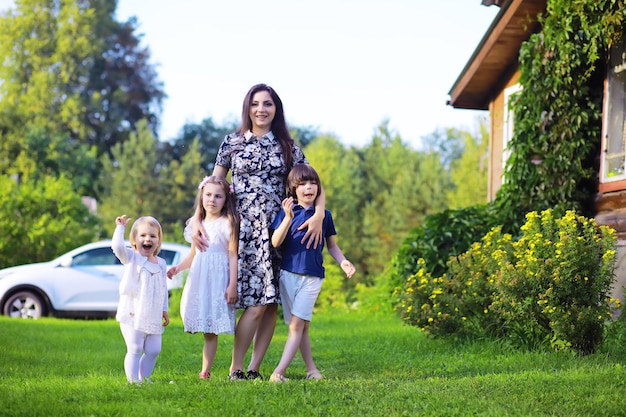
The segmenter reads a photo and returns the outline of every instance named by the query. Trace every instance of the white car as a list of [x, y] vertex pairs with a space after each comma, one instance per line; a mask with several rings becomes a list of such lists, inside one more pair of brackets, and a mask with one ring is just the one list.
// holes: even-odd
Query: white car
[[[51, 261], [11, 267], [0, 270], [0, 312], [4, 315], [16, 318], [37, 318], [44, 316], [89, 318], [90, 317], [114, 317], [116, 312], [119, 299], [119, 286], [123, 273], [123, 266], [113, 253], [110, 239], [81, 246]], [[163, 242], [158, 256], [165, 259], [168, 267], [179, 263], [190, 252], [190, 247], [180, 244]], [[182, 287], [183, 279], [180, 273], [172, 279], [168, 279], [168, 290]]]

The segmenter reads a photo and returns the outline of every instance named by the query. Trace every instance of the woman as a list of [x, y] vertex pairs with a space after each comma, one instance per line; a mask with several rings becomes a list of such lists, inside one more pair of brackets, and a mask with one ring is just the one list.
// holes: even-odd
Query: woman
[[[286, 197], [285, 180], [292, 166], [308, 162], [299, 146], [291, 139], [285, 119], [282, 101], [272, 88], [264, 84], [259, 84], [252, 87], [244, 97], [241, 126], [236, 132], [225, 136], [217, 155], [213, 175], [225, 178], [230, 169], [240, 225], [238, 260], [238, 296], [237, 307], [244, 309], [236, 328], [229, 380], [240, 380], [261, 378], [259, 368], [272, 338], [276, 324], [277, 308], [280, 299], [278, 291], [279, 263], [278, 254], [270, 243], [269, 227], [281, 207], [282, 200]], [[325, 194], [322, 190], [315, 209], [315, 215], [300, 227], [307, 230], [303, 242], [316, 247], [320, 243], [325, 204]], [[193, 241], [199, 249], [205, 248], [209, 243], [201, 226], [194, 221], [193, 228]], [[254, 338], [254, 347], [247, 373], [243, 373], [243, 359]]]

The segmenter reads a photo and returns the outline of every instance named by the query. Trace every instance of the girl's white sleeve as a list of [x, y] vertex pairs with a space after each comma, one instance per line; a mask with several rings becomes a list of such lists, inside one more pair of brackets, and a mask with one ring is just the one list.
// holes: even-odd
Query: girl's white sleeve
[[193, 243], [192, 235], [193, 233], [191, 222], [192, 221], [187, 221], [186, 225], [184, 229], [184, 233], [183, 233], [185, 241], [186, 241], [189, 243]]
[[[163, 311], [168, 311], [169, 303], [169, 295], [167, 287], [167, 282], [165, 282], [165, 294], [163, 307]], [[166, 277], [167, 266], [164, 260], [160, 259], [159, 258], [159, 263], [162, 269], [162, 271], [164, 275], [162, 276]]]
[[124, 238], [125, 226], [117, 225], [113, 235], [112, 242], [112, 249], [114, 253], [123, 264], [127, 264], [129, 261], [129, 256], [128, 251], [125, 244]]

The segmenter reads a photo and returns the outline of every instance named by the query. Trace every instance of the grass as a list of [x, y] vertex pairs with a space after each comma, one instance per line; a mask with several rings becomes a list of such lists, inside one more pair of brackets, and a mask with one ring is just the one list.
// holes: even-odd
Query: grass
[[[82, 321], [46, 318], [35, 321], [13, 320], [0, 316], [0, 416], [236, 416], [543, 416], [625, 416], [624, 401], [626, 394], [625, 348], [619, 342], [614, 349], [583, 357], [564, 352], [518, 352], [494, 341], [456, 342], [430, 339], [414, 327], [405, 326], [394, 316], [374, 316], [361, 312], [321, 313], [314, 316], [311, 328], [314, 357], [326, 380], [306, 382], [304, 365], [298, 356], [287, 371], [288, 383], [274, 384], [264, 381], [229, 382], [227, 378], [233, 336], [221, 336], [211, 381], [201, 381], [197, 376], [201, 361], [202, 336], [185, 334], [179, 319], [174, 319], [164, 335], [164, 345], [153, 376], [154, 385], [132, 386], [126, 383], [123, 368], [125, 348], [117, 323], [113, 320]], [[288, 329], [280, 322], [261, 371], [267, 378], [280, 357]]]

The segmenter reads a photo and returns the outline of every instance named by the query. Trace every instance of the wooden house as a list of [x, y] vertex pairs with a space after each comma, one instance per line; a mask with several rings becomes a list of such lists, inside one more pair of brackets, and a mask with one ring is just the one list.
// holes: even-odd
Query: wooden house
[[[500, 10], [449, 92], [449, 105], [461, 109], [488, 110], [490, 126], [488, 196], [490, 200], [494, 199], [501, 185], [507, 154], [507, 141], [511, 138], [513, 130], [512, 112], [508, 110], [508, 99], [518, 91], [519, 67], [518, 57], [522, 43], [540, 29], [536, 17], [546, 10], [546, 0], [482, 0], [483, 6], [499, 7]], [[598, 189], [594, 190], [596, 218], [598, 224], [609, 225], [617, 231], [618, 240], [617, 263], [617, 281], [612, 295], [624, 300], [622, 286], [626, 285], [626, 82], [626, 41], [610, 50], [609, 63], [604, 80], [603, 103], [603, 121]]]

